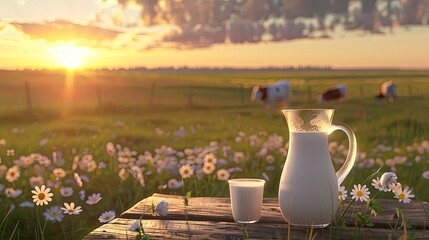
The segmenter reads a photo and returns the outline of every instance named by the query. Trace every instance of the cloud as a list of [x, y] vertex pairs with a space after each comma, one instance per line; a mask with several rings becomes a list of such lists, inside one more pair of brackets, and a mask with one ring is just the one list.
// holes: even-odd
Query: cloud
[[40, 23], [31, 23], [11, 22], [12, 25], [20, 31], [21, 31], [33, 38], [40, 39], [44, 39], [52, 42], [57, 41], [80, 40], [101, 41], [114, 39], [120, 32], [112, 30], [102, 28], [95, 26], [89, 26], [73, 23], [68, 21], [60, 20], [55, 21]]
[[181, 44], [185, 46], [208, 46], [221, 43], [248, 43], [264, 41], [280, 41], [304, 38], [315, 38], [315, 36], [328, 36], [327, 31], [333, 31], [337, 25], [343, 25], [343, 29], [350, 30], [355, 30], [359, 29], [374, 33], [381, 33], [387, 28], [402, 24], [421, 24], [429, 19], [429, 1], [409, 0], [394, 0], [385, 2], [373, 0], [352, 1], [348, 0], [173, 0], [118, 0], [119, 4], [126, 6], [131, 3], [141, 5], [141, 20], [146, 25], [172, 25], [177, 28], [164, 36], [163, 40], [168, 44], [173, 43]]

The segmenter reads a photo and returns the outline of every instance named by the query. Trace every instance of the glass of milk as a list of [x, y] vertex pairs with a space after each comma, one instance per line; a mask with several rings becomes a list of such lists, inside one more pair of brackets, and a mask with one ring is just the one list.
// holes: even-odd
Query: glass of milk
[[234, 220], [238, 223], [253, 223], [258, 222], [261, 216], [261, 212], [263, 197], [264, 187], [265, 181], [261, 179], [241, 178], [236, 179], [232, 179], [227, 182], [229, 183], [230, 195], [231, 207]]

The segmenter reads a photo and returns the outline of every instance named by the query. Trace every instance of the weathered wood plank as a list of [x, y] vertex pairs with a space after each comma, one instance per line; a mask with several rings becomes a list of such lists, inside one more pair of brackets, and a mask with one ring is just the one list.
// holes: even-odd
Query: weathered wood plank
[[[143, 219], [158, 219], [181, 220], [185, 220], [185, 210], [182, 196], [155, 194], [154, 195], [141, 201], [125, 212], [120, 216], [123, 218], [138, 219], [143, 215]], [[380, 203], [382, 211], [376, 218], [372, 217], [375, 227], [390, 228], [390, 225], [395, 225], [398, 220], [395, 216], [395, 206], [399, 206], [402, 210], [408, 222], [414, 227], [420, 229], [424, 229], [429, 228], [429, 219], [427, 213], [429, 210], [429, 203], [415, 201], [409, 204], [404, 204], [392, 199], [380, 199]], [[189, 205], [186, 210], [188, 219], [195, 221], [212, 221], [233, 222], [229, 198], [195, 197], [189, 199]], [[280, 224], [285, 223], [281, 215], [276, 198], [265, 198], [263, 203], [262, 212], [261, 223], [273, 223]], [[169, 213], [167, 217], [153, 216], [151, 213], [151, 203], [157, 204], [160, 200], [166, 200], [169, 204]], [[366, 208], [365, 204], [361, 203], [353, 204], [347, 212], [344, 218], [348, 226], [354, 226], [354, 221], [353, 212], [364, 212]]]
[[[188, 224], [182, 220], [159, 220], [153, 219], [151, 220], [142, 220], [145, 232], [150, 235], [152, 239], [246, 239], [310, 239], [310, 236], [315, 236], [315, 239], [386, 239], [390, 237], [396, 240], [403, 235], [403, 231], [393, 231], [389, 229], [366, 229], [363, 231], [359, 231], [352, 227], [329, 227], [322, 229], [313, 229], [313, 233], [310, 228], [297, 228], [291, 227], [289, 232], [287, 223], [278, 224], [268, 223], [260, 223], [250, 224], [246, 226], [228, 222], [194, 221], [189, 221]], [[135, 239], [137, 233], [128, 230], [129, 227], [136, 219], [129, 219], [117, 218], [111, 222], [100, 227], [89, 234], [85, 239]], [[408, 231], [408, 236], [413, 233], [414, 239], [429, 239], [429, 232], [421, 230]]]

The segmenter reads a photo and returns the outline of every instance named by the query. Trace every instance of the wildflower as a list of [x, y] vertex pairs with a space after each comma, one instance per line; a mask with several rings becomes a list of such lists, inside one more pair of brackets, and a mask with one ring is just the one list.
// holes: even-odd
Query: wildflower
[[2, 147], [6, 145], [6, 140], [4, 139], [0, 139], [0, 147]]
[[28, 208], [34, 208], [34, 203], [33, 203], [29, 201], [25, 201], [19, 204], [19, 206], [23, 208], [27, 207]]
[[218, 180], [225, 181], [229, 180], [230, 176], [230, 174], [227, 170], [223, 169], [221, 169], [217, 171], [217, 176]]
[[54, 170], [53, 168], [53, 173], [56, 177], [57, 179], [60, 178], [64, 178], [66, 175], [66, 173], [64, 169], [60, 168], [55, 168]]
[[409, 203], [411, 202], [411, 198], [414, 198], [415, 196], [415, 194], [414, 196], [409, 188], [410, 187], [405, 187], [403, 190], [402, 187], [398, 187], [393, 191], [395, 195], [394, 197], [398, 199], [400, 203], [402, 201], [404, 203]]
[[58, 206], [52, 206], [52, 207], [45, 211], [43, 214], [47, 221], [54, 222], [61, 222], [63, 219], [64, 218], [64, 214], [63, 214]]
[[113, 143], [110, 142], [106, 144], [106, 152], [109, 154], [107, 155], [114, 156], [116, 151], [115, 147]]
[[22, 166], [27, 167], [29, 167], [32, 163], [33, 165], [34, 159], [30, 156], [23, 156], [25, 157], [20, 157], [20, 159], [19, 160], [22, 165]]
[[92, 205], [93, 205], [99, 202], [102, 198], [100, 193], [93, 193], [92, 195], [88, 196], [88, 198], [86, 202], [87, 204]]
[[97, 219], [102, 223], [106, 223], [109, 222], [115, 218], [115, 212], [113, 211], [107, 211], [100, 215], [101, 216]]
[[215, 169], [215, 165], [213, 164], [207, 163], [209, 164], [204, 164], [203, 168], [203, 172], [208, 175], [209, 174], [213, 173]]
[[83, 201], [85, 198], [85, 190], [81, 190], [80, 192], [79, 190], [79, 198]]
[[9, 156], [14, 156], [15, 154], [15, 150], [13, 149], [7, 149], [6, 151], [6, 155]]
[[174, 179], [170, 179], [167, 184], [168, 188], [171, 189], [178, 189], [182, 187], [183, 185], [183, 183], [178, 181], [179, 180], [172, 178]]
[[264, 180], [268, 182], [269, 180], [270, 182], [270, 178], [266, 172], [264, 172], [263, 171], [262, 176], [264, 179]]
[[242, 152], [235, 152], [233, 157], [233, 161], [236, 163], [239, 163], [245, 159], [245, 154]]
[[80, 214], [81, 210], [82, 212], [81, 206], [76, 206], [76, 208], [74, 202], [69, 203], [71, 204], [65, 203], [64, 202], [64, 207], [59, 208], [64, 211], [62, 212], [65, 214], [73, 215], [77, 215]]
[[6, 173], [6, 180], [9, 182], [13, 182], [17, 180], [20, 176], [20, 172], [18, 167], [16, 166], [12, 166], [14, 167], [9, 168], [7, 172]]
[[133, 222], [128, 229], [128, 230], [133, 231], [139, 231], [141, 227], [141, 221], [139, 220], [137, 220]]
[[92, 160], [88, 162], [86, 166], [87, 171], [89, 172], [93, 172], [97, 167], [97, 163], [93, 160]]
[[7, 198], [16, 198], [22, 194], [22, 190], [21, 189], [7, 188], [4, 190], [4, 194], [5, 194]]
[[41, 176], [32, 176], [34, 177], [30, 177], [29, 182], [29, 183], [32, 187], [39, 186], [44, 184], [44, 178]]
[[50, 193], [50, 188], [46, 188], [45, 184], [44, 186], [43, 184], [40, 188], [37, 186], [35, 186], [35, 190], [30, 191], [35, 195], [31, 196], [33, 197], [33, 202], [36, 202], [36, 205], [48, 205], [48, 202], [52, 201], [52, 199], [53, 193]]
[[180, 176], [181, 174], [182, 178], [185, 178], [183, 179], [189, 178], [193, 175], [194, 171], [193, 167], [191, 165], [187, 164], [185, 165], [183, 165], [179, 170]]
[[346, 191], [344, 186], [338, 186], [338, 196], [339, 200], [340, 200], [344, 201], [347, 197], [347, 189]]
[[42, 139], [39, 143], [39, 146], [43, 146], [47, 144], [49, 140], [46, 138]]
[[217, 159], [215, 155], [212, 153], [210, 153], [204, 156], [204, 164], [215, 164], [217, 163]]
[[274, 156], [272, 155], [267, 155], [265, 159], [268, 164], [272, 164], [275, 160]]
[[390, 185], [398, 183], [397, 182], [397, 177], [396, 173], [392, 172], [386, 172], [381, 176], [380, 181], [383, 187], [389, 190], [386, 191], [390, 191]]
[[118, 174], [121, 180], [124, 181], [128, 178], [128, 174], [126, 170], [127, 169], [122, 168], [119, 172], [119, 174]]
[[61, 187], [60, 190], [60, 194], [64, 197], [68, 197], [72, 195], [73, 193], [73, 189], [70, 187]]
[[81, 178], [78, 173], [74, 173], [74, 177], [75, 181], [79, 187], [82, 187], [83, 186], [83, 182]]
[[374, 186], [374, 188], [380, 191], [382, 191], [386, 192], [389, 190], [384, 186], [383, 186], [382, 182], [381, 182], [379, 177], [376, 177], [378, 178], [372, 180], [372, 184], [370, 185]]
[[429, 180], [429, 171], [426, 171], [422, 173], [422, 177], [427, 180]]
[[100, 169], [105, 169], [107, 167], [106, 163], [102, 162], [99, 162], [98, 167]]
[[161, 216], [166, 216], [168, 213], [168, 202], [164, 200], [162, 200], [162, 201], [158, 203], [155, 209], [157, 214], [159, 214]]
[[361, 186], [361, 184], [358, 184], [358, 186], [354, 185], [354, 188], [351, 193], [352, 197], [352, 199], [354, 199], [357, 201], [366, 202], [368, 199], [370, 193], [366, 185]]
[[3, 165], [0, 165], [0, 178], [4, 176], [5, 175], [7, 170], [7, 166]]

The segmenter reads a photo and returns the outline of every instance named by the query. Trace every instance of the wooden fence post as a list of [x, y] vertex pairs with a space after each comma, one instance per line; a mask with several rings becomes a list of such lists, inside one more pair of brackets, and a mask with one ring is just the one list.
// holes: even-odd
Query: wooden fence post
[[241, 84], [241, 105], [244, 106], [245, 104], [245, 89], [244, 84]]
[[311, 102], [312, 100], [312, 91], [311, 86], [308, 86], [307, 89], [308, 98], [308, 102]]
[[154, 100], [156, 87], [156, 83], [152, 83], [152, 85], [150, 95], [150, 106], [153, 106], [154, 104]]
[[102, 102], [102, 95], [100, 85], [97, 85], [96, 88], [97, 98], [98, 102], [98, 106], [101, 107], [102, 107], [103, 103]]
[[29, 85], [27, 81], [25, 83], [26, 98], [27, 106], [28, 111], [32, 111], [32, 106], [31, 95]]
[[411, 98], [413, 95], [412, 89], [412, 85], [410, 83], [408, 86], [408, 93]]
[[188, 105], [191, 106], [193, 105], [193, 91], [194, 87], [192, 84], [190, 87], [188, 98]]

